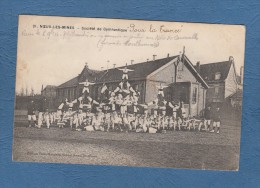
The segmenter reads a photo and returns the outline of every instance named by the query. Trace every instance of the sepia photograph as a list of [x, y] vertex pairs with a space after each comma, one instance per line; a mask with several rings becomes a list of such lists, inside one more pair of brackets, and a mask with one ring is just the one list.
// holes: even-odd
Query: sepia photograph
[[245, 42], [246, 26], [239, 25], [175, 22], [97, 18], [63, 17], [28, 15], [20, 15], [18, 29], [14, 123], [13, 130], [13, 161], [22, 162], [61, 163], [75, 164], [173, 168], [235, 171], [239, 169], [243, 85]]

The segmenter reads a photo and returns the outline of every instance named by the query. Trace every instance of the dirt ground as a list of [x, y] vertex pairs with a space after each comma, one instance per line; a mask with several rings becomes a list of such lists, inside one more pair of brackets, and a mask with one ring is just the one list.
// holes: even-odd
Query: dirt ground
[[60, 129], [56, 127], [38, 129], [36, 128], [28, 128], [17, 125], [14, 129], [13, 156], [13, 160], [18, 161], [58, 163], [88, 164], [107, 165], [134, 166], [153, 167], [207, 169], [222, 170], [238, 170], [239, 164], [240, 127], [236, 126], [227, 126], [223, 125], [220, 134], [204, 132], [174, 131], [169, 131], [165, 134], [159, 133], [155, 134], [143, 133], [129, 133], [107, 132], [82, 132], [72, 131], [68, 128]]

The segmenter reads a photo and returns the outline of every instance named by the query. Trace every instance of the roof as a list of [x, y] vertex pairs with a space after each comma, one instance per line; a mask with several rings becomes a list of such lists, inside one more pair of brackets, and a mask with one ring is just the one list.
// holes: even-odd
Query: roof
[[49, 89], [54, 89], [58, 86], [52, 85], [48, 85], [42, 90]]
[[[168, 57], [166, 58], [149, 61], [146, 62], [129, 65], [127, 65], [127, 68], [133, 70], [135, 71], [128, 72], [129, 80], [139, 80], [146, 79], [147, 76], [156, 70], [168, 63], [172, 60], [178, 56], [171, 56], [173, 57]], [[126, 66], [121, 66], [123, 67], [119, 67], [106, 70], [103, 71], [98, 74], [98, 78], [96, 82], [101, 82], [120, 81], [122, 78], [122, 71], [118, 69], [123, 68]]]
[[185, 54], [184, 58], [185, 57], [184, 59], [187, 64], [186, 64], [188, 69], [191, 71], [197, 80], [199, 80], [205, 88], [209, 88], [209, 87], [205, 80], [204, 79], [196, 69], [191, 62], [187, 57]]
[[90, 82], [95, 82], [97, 80], [98, 76], [98, 74], [102, 72], [103, 71], [94, 70], [92, 69], [88, 69], [90, 68], [86, 65], [82, 71], [79, 75], [78, 78], [78, 82], [82, 82], [86, 81], [87, 78]]
[[[232, 64], [232, 61], [224, 61], [222, 62], [218, 62], [214, 63], [204, 64], [200, 65], [200, 71], [199, 69], [200, 74], [205, 81], [209, 83], [214, 82], [218, 82], [225, 81], [228, 75], [230, 68]], [[215, 74], [217, 73], [221, 73], [220, 78], [219, 80], [215, 80]]]
[[97, 78], [98, 73], [102, 72], [101, 71], [90, 69], [89, 69], [87, 65], [86, 65], [79, 75], [65, 82], [58, 86], [58, 88], [70, 87], [77, 86], [79, 82], [83, 82], [87, 79], [91, 82], [95, 82]]
[[[121, 81], [122, 79], [122, 71], [118, 69], [121, 69], [125, 67], [125, 66], [110, 69], [101, 71], [93, 70], [88, 68], [88, 66], [85, 66], [81, 73], [77, 76], [66, 82], [57, 87], [60, 88], [77, 86], [79, 82], [84, 82], [87, 78], [90, 82], [94, 82], [97, 84], [101, 83], [114, 82]], [[135, 64], [127, 65], [127, 68], [133, 70], [133, 71], [128, 72], [129, 80], [145, 80], [147, 77], [149, 75], [161, 67], [165, 65], [174, 59], [178, 57], [179, 56], [172, 56], [170, 57], [166, 57], [166, 58], [149, 61]], [[198, 81], [200, 81], [204, 87], [208, 88], [208, 86], [206, 82], [205, 81], [196, 70], [193, 65], [190, 61], [185, 55], [184, 61], [188, 68]]]
[[76, 86], [78, 85], [78, 76], [75, 77], [64, 83], [58, 86], [58, 88], [62, 88]]

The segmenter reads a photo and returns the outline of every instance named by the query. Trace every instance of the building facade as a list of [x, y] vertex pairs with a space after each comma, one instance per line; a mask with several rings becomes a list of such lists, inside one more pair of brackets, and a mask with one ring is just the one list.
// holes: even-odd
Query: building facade
[[87, 78], [90, 82], [96, 83], [96, 82], [100, 73], [101, 74], [103, 73], [100, 71], [89, 69], [87, 63], [79, 75], [58, 86], [57, 87], [56, 91], [57, 93], [57, 98], [59, 102], [61, 102], [67, 98], [69, 101], [73, 100], [77, 98], [81, 95], [83, 88], [83, 84], [79, 84], [82, 82], [85, 82]]
[[42, 88], [41, 95], [48, 98], [55, 98], [56, 97], [56, 93], [57, 89], [56, 91], [56, 86], [51, 85], [47, 85], [43, 90]]
[[234, 61], [233, 57], [230, 57], [228, 61], [219, 62], [200, 65], [201, 64], [197, 63], [196, 68], [197, 70], [209, 86], [209, 88], [207, 92], [206, 101], [208, 104], [213, 103], [224, 103], [228, 97], [237, 92], [239, 85], [237, 79], [237, 75], [234, 63]]
[[55, 111], [56, 109], [57, 104], [58, 106], [57, 101], [57, 87], [53, 85], [48, 85], [44, 88], [42, 88], [41, 95], [42, 98], [41, 99], [39, 102], [40, 107], [44, 99], [46, 104], [45, 104], [49, 111]]
[[[164, 89], [166, 100], [176, 102], [183, 102], [187, 113], [192, 116], [199, 116], [205, 107], [206, 99], [206, 93], [208, 86], [206, 82], [199, 73], [184, 53], [182, 56], [168, 56], [165, 58], [139, 63], [128, 65], [127, 68], [132, 70], [134, 70], [128, 73], [129, 78], [128, 80], [133, 89], [140, 92], [139, 103], [148, 103], [156, 99], [158, 92], [158, 86], [169, 86]], [[90, 87], [90, 93], [91, 97], [98, 101], [100, 100], [101, 90], [104, 83], [108, 87], [109, 91], [115, 90], [118, 85], [122, 80], [122, 71], [118, 69], [125, 67], [121, 67], [100, 71], [90, 69], [86, 64], [85, 67], [79, 75], [64, 83], [57, 87], [57, 97], [60, 102], [66, 98], [70, 101], [75, 99], [81, 95], [83, 87], [80, 83], [87, 80], [94, 83], [96, 83]]]

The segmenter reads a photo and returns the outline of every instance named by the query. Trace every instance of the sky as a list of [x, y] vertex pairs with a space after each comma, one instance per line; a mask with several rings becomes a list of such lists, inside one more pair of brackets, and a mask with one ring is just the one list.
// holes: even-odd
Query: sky
[[134, 63], [146, 62], [148, 58], [151, 61], [155, 53], [156, 59], [165, 58], [169, 52], [169, 56], [179, 55], [183, 50], [184, 45], [186, 55], [194, 65], [199, 61], [201, 64], [225, 61], [228, 61], [229, 57], [233, 56], [237, 73], [239, 73], [240, 68], [244, 63], [245, 35], [245, 27], [240, 25], [205, 24], [193, 23], [152, 21], [109, 19], [83, 18], [63, 17], [34, 16], [26, 16], [24, 15], [19, 17], [18, 41], [16, 77], [16, 92], [20, 92], [22, 88], [34, 89], [35, 93], [39, 93], [42, 86], [51, 85], [57, 86], [78, 75], [87, 63], [89, 68], [99, 70], [113, 67], [115, 63], [118, 66], [122, 66], [134, 59]]

